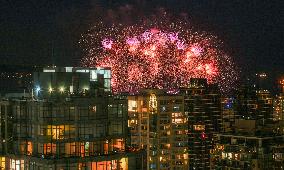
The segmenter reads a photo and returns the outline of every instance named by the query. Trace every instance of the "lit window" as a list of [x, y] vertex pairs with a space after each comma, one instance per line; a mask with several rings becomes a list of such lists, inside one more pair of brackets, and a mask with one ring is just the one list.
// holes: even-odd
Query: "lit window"
[[128, 111], [136, 111], [137, 109], [137, 101], [133, 100], [128, 100]]
[[96, 106], [92, 106], [91, 109], [92, 112], [96, 112]]
[[151, 94], [150, 96], [149, 103], [149, 108], [153, 111], [157, 109], [157, 99], [155, 94]]
[[173, 109], [173, 111], [180, 111], [180, 106], [174, 106]]
[[193, 125], [194, 130], [199, 131], [204, 131], [205, 129], [205, 125]]

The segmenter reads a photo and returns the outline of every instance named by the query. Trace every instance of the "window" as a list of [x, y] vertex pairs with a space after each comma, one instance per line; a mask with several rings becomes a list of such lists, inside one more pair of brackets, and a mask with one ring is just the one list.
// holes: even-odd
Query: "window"
[[118, 113], [117, 105], [108, 105], [108, 111], [109, 117], [113, 118], [117, 117], [117, 111]]
[[167, 107], [165, 106], [160, 106], [161, 113], [162, 112], [166, 112], [167, 111]]
[[168, 103], [168, 101], [166, 100], [160, 100], [160, 105], [167, 105]]
[[172, 113], [172, 123], [184, 123], [185, 121], [184, 117], [183, 119], [183, 114], [180, 112], [176, 112], [178, 113]]
[[94, 105], [95, 106], [91, 106], [90, 109], [93, 113], [96, 113], [97, 109], [96, 111], [96, 106]]
[[96, 124], [95, 126], [94, 124], [93, 131], [94, 137], [101, 137], [105, 136], [105, 125], [103, 124]]
[[173, 111], [181, 111], [180, 106], [178, 105], [174, 106], [173, 107]]
[[40, 115], [39, 113], [40, 117], [41, 118], [51, 118], [52, 116], [48, 106], [40, 106]]
[[111, 122], [110, 126], [109, 127], [109, 134], [112, 135], [119, 135], [123, 133], [123, 126], [122, 122]]
[[47, 156], [50, 155], [52, 155], [56, 154], [56, 144], [52, 143], [47, 143], [43, 144], [43, 149], [42, 147], [43, 151], [43, 154]]
[[119, 118], [123, 117], [123, 116], [124, 105], [123, 104], [119, 104], [118, 107], [117, 117], [119, 117]]
[[76, 147], [75, 142], [71, 142], [73, 143], [66, 143], [65, 146], [65, 152], [67, 156], [76, 156]]
[[80, 117], [79, 115], [80, 120], [88, 120], [89, 118], [89, 109], [86, 107], [80, 107], [79, 109], [79, 113]]
[[124, 148], [124, 143], [123, 139], [113, 139], [113, 150], [116, 151], [123, 151], [125, 147]]
[[137, 101], [133, 100], [128, 100], [128, 111], [136, 111], [137, 109]]
[[0, 169], [2, 170], [3, 169], [4, 170], [5, 168], [5, 157], [0, 157]]
[[52, 125], [48, 125], [47, 128], [47, 135], [52, 137], [52, 139], [64, 139], [65, 126], [63, 125], [57, 125], [59, 126]]
[[21, 142], [20, 147], [20, 153], [26, 155], [32, 155], [32, 150], [33, 150], [32, 146], [32, 142], [28, 141], [26, 142]]
[[80, 138], [89, 139], [93, 137], [93, 135], [91, 125], [86, 124], [82, 124], [80, 125], [79, 126], [79, 136]]
[[75, 107], [71, 106], [73, 107], [69, 107], [69, 120], [75, 120]]
[[10, 169], [15, 170], [25, 169], [24, 168], [24, 160], [18, 160], [10, 159]]
[[199, 131], [204, 131], [205, 129], [205, 125], [193, 125], [194, 130]]

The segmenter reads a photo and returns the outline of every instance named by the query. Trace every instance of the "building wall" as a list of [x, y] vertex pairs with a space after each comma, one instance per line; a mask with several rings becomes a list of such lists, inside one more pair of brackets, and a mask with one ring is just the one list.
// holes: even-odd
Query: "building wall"
[[182, 93], [184, 94], [185, 98], [184, 100], [185, 104], [185, 112], [188, 116], [188, 145], [189, 169], [210, 169], [210, 153], [213, 148], [214, 144], [214, 139], [217, 133], [221, 132], [221, 97], [219, 92], [213, 87], [207, 86], [206, 80], [202, 79], [192, 79], [189, 87], [182, 89]]
[[135, 96], [128, 96], [128, 104], [129, 124], [131, 135], [131, 146], [147, 150], [147, 169], [188, 169], [187, 139], [187, 115], [185, 115], [184, 110], [183, 96], [166, 94], [160, 91], [147, 91], [149, 92]]
[[113, 169], [126, 170], [135, 167], [135, 169], [141, 169], [143, 165], [144, 153], [138, 150], [130, 150], [128, 146], [129, 140], [127, 122], [128, 118], [127, 109], [127, 100], [125, 96], [121, 95], [113, 95], [111, 92], [111, 73], [109, 68], [81, 68], [65, 67], [63, 68], [52, 67], [43, 69], [43, 72], [37, 72], [33, 74], [33, 88], [31, 97], [17, 98], [8, 98], [8, 100], [0, 100], [0, 130], [1, 134], [0, 139], [0, 161], [1, 169], [13, 169], [17, 170], [28, 169], [85, 169], [100, 170]]

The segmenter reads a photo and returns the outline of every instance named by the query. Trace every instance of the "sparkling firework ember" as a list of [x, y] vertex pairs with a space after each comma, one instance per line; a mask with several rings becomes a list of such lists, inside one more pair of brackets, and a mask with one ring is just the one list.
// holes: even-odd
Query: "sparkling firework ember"
[[83, 66], [100, 67], [110, 67], [112, 71], [112, 87], [114, 93], [126, 92], [135, 93], [144, 88], [161, 88], [170, 90], [175, 89], [181, 86], [186, 86], [190, 78], [206, 78], [209, 83], [217, 83], [223, 92], [231, 89], [236, 81], [238, 76], [235, 70], [234, 65], [229, 56], [219, 49], [221, 42], [214, 36], [204, 33], [195, 32], [190, 29], [187, 24], [181, 23], [174, 23], [167, 25], [162, 23], [139, 27], [137, 26], [130, 26], [124, 27], [120, 25], [118, 26], [106, 27], [101, 23], [90, 30], [88, 34], [84, 35], [80, 43], [83, 44], [86, 54], [82, 61]]

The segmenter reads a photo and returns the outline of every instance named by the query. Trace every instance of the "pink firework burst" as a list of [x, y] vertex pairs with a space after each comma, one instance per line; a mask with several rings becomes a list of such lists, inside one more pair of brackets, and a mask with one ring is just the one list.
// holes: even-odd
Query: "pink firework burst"
[[112, 87], [114, 93], [126, 92], [135, 93], [144, 88], [152, 88], [177, 89], [188, 84], [190, 78], [206, 78], [209, 83], [217, 83], [223, 92], [231, 89], [237, 80], [238, 75], [235, 70], [235, 66], [230, 57], [220, 49], [221, 43], [216, 37], [209, 34], [193, 32], [186, 24], [181, 23], [177, 24], [164, 25], [158, 24], [151, 27], [145, 25], [141, 26], [119, 26], [105, 27], [101, 25], [97, 26], [90, 30], [88, 34], [84, 35], [81, 41], [86, 52], [86, 56], [82, 60], [83, 66], [102, 67], [110, 67], [112, 70]]

